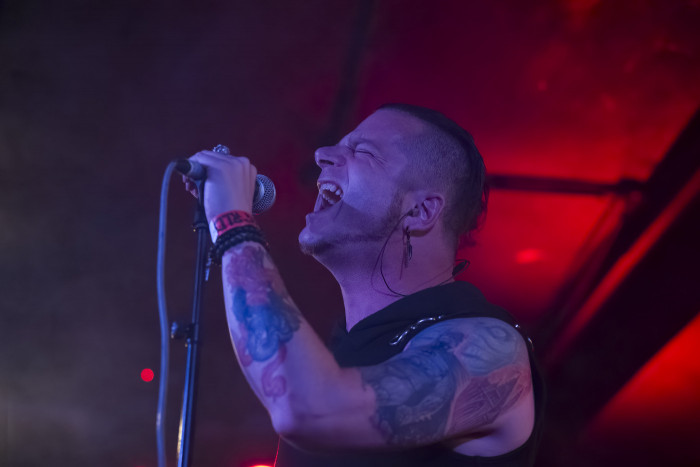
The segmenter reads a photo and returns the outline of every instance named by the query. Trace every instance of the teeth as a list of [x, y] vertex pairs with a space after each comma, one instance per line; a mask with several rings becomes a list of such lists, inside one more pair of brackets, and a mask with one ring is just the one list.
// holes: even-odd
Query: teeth
[[326, 182], [317, 185], [322, 198], [332, 205], [338, 202], [342, 198], [343, 194], [342, 190], [339, 186], [334, 183], [330, 182]]
[[322, 190], [326, 190], [337, 194], [342, 193], [342, 191], [340, 187], [334, 183], [328, 182], [324, 182], [326, 183], [320, 184], [318, 185], [319, 191]]
[[321, 194], [321, 195], [328, 203], [332, 205], [336, 203], [339, 200], [335, 198], [330, 196], [331, 195], [327, 193], [329, 192], [322, 191]]

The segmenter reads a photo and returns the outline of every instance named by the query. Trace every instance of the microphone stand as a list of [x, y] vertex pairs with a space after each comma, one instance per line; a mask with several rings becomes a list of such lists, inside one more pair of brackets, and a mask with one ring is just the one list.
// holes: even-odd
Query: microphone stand
[[185, 380], [183, 392], [183, 398], [178, 437], [178, 467], [188, 467], [191, 462], [192, 453], [191, 443], [194, 433], [194, 418], [198, 376], [197, 367], [199, 360], [198, 350], [200, 329], [199, 319], [203, 301], [204, 283], [207, 279], [207, 249], [209, 232], [203, 203], [204, 197], [204, 178], [194, 181], [199, 195], [193, 223], [197, 245], [194, 284], [192, 306], [192, 322], [185, 324], [174, 322], [171, 328], [171, 339], [184, 339], [187, 350]]

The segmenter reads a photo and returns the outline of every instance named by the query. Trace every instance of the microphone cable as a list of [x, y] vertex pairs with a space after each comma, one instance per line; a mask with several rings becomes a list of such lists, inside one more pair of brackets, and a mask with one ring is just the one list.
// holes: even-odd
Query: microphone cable
[[170, 337], [165, 290], [165, 261], [168, 196], [170, 181], [173, 173], [176, 169], [177, 161], [172, 161], [166, 168], [162, 182], [160, 200], [157, 258], [157, 290], [161, 340], [160, 355], [159, 389], [156, 422], [156, 432], [158, 467], [166, 467], [165, 430], [167, 391], [169, 359], [169, 341]]

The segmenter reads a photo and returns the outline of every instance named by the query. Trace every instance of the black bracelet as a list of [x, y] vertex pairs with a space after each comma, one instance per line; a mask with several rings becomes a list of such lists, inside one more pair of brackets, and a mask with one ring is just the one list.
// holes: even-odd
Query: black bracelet
[[267, 248], [267, 244], [261, 233], [252, 233], [254, 232], [247, 233], [243, 232], [238, 235], [232, 236], [223, 241], [215, 247], [215, 255], [216, 259], [220, 260], [225, 252], [231, 248], [241, 243], [248, 241], [253, 241], [261, 244]]
[[264, 239], [262, 233], [257, 226], [243, 226], [231, 230], [219, 237], [213, 246], [214, 255], [220, 258], [224, 252], [237, 244], [242, 242], [249, 238], [257, 240], [260, 239]]
[[221, 265], [223, 255], [230, 249], [244, 242], [252, 241], [261, 244], [267, 249], [267, 242], [262, 235], [248, 234], [244, 234], [230, 238], [227, 242], [211, 249], [210, 256], [211, 263], [217, 265]]
[[268, 244], [259, 228], [253, 225], [247, 225], [232, 229], [218, 237], [215, 243], [210, 250], [210, 262], [216, 265], [220, 265], [223, 256], [226, 251], [243, 242], [251, 241], [259, 243], [268, 249]]
[[245, 225], [230, 230], [218, 237], [213, 247], [218, 250], [224, 247], [227, 249], [232, 247], [227, 245], [239, 238], [247, 235], [263, 237], [261, 230], [255, 225]]

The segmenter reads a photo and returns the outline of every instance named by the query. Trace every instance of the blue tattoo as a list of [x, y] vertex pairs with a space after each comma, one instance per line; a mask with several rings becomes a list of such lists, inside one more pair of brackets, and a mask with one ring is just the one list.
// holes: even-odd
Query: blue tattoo
[[451, 351], [463, 340], [464, 334], [457, 332], [444, 332], [437, 336], [430, 329], [417, 339], [424, 345], [412, 349], [380, 365], [360, 369], [364, 382], [372, 387], [376, 393], [377, 409], [372, 421], [390, 443], [419, 443], [426, 439], [426, 435], [440, 434], [444, 433], [450, 410], [450, 403], [454, 397], [457, 388], [460, 363]]
[[281, 345], [291, 340], [294, 333], [300, 326], [300, 319], [296, 310], [285, 302], [278, 294], [271, 290], [267, 294], [268, 300], [266, 304], [260, 305], [248, 305], [246, 297], [246, 291], [240, 287], [235, 289], [233, 296], [233, 308], [236, 319], [242, 323], [248, 334], [246, 349], [254, 361], [266, 361], [277, 353]]

